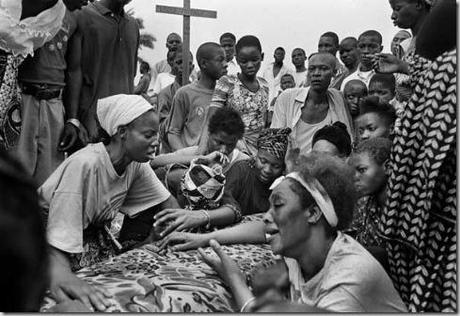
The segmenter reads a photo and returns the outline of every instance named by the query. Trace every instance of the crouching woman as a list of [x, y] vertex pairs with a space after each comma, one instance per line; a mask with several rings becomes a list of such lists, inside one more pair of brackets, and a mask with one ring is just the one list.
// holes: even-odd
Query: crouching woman
[[73, 272], [81, 268], [106, 259], [115, 253], [117, 242], [109, 232], [111, 222], [120, 211], [130, 218], [157, 205], [159, 209], [177, 207], [177, 202], [164, 187], [155, 175], [148, 162], [152, 157], [157, 145], [158, 119], [151, 106], [143, 97], [134, 95], [115, 95], [97, 101], [97, 116], [101, 126], [110, 137], [109, 142], [91, 144], [76, 152], [63, 162], [39, 189], [40, 204], [46, 215], [47, 240], [50, 246], [51, 280], [50, 288], [52, 296], [59, 302], [71, 299], [78, 299], [90, 308], [102, 311], [110, 305], [109, 294], [103, 289], [89, 284], [75, 276]]

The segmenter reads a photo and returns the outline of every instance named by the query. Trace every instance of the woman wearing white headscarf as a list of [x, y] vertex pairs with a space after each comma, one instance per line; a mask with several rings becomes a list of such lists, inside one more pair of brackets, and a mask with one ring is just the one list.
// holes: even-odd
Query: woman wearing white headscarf
[[152, 107], [143, 97], [135, 95], [114, 95], [98, 101], [97, 114], [101, 126], [110, 137], [107, 144], [99, 143], [91, 144], [76, 152], [63, 162], [39, 189], [41, 207], [45, 210], [47, 221], [47, 237], [51, 250], [51, 293], [58, 302], [70, 299], [79, 299], [90, 308], [104, 310], [110, 305], [105, 291], [90, 285], [76, 277], [73, 272], [85, 266], [107, 259], [120, 245], [109, 232], [110, 224], [119, 211], [130, 217], [159, 204], [159, 209], [177, 207], [177, 202], [160, 182], [148, 163], [157, 147], [158, 118]]

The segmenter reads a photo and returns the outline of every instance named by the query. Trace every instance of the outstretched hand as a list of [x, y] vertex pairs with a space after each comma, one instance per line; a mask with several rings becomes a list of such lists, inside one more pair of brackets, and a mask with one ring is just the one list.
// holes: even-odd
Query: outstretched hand
[[184, 231], [189, 229], [196, 228], [202, 226], [206, 224], [207, 220], [206, 216], [201, 212], [197, 211], [193, 211], [182, 209], [164, 209], [154, 216], [155, 221], [154, 224], [154, 229], [157, 231], [161, 231], [159, 235], [163, 237], [167, 235], [173, 231]]
[[376, 57], [373, 63], [373, 67], [377, 73], [397, 73], [402, 72], [402, 67], [401, 65], [402, 61], [394, 55], [385, 53], [380, 53], [375, 55]]
[[208, 254], [201, 248], [198, 249], [198, 251], [203, 260], [207, 264], [216, 271], [221, 278], [230, 286], [235, 283], [240, 281], [244, 282], [245, 278], [242, 272], [235, 261], [228, 256], [222, 249], [220, 245], [217, 241], [213, 239], [208, 243], [217, 256]]
[[159, 252], [165, 249], [169, 246], [172, 251], [182, 251], [195, 249], [206, 246], [210, 240], [206, 236], [206, 234], [199, 234], [183, 232], [173, 232], [164, 238], [159, 242]]

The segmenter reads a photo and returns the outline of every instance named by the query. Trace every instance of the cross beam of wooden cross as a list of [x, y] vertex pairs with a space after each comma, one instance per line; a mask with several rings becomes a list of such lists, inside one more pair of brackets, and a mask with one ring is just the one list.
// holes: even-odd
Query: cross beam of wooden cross
[[182, 83], [185, 84], [188, 80], [190, 72], [189, 62], [190, 58], [190, 16], [198, 17], [213, 18], [217, 18], [217, 13], [216, 11], [197, 9], [192, 9], [191, 7], [190, 0], [183, 0], [183, 7], [176, 7], [160, 5], [156, 5], [156, 12], [169, 14], [182, 15], [183, 17], [183, 36], [182, 53], [183, 64]]

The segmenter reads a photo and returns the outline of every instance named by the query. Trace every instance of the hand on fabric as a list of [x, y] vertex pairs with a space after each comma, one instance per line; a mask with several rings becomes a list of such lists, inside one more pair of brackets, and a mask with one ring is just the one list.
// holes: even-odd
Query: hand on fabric
[[217, 241], [213, 239], [209, 243], [210, 247], [212, 248], [217, 255], [217, 257], [212, 255], [207, 254], [202, 248], [197, 249], [203, 260], [207, 264], [215, 270], [218, 274], [227, 284], [233, 288], [237, 284], [245, 283], [245, 278], [242, 272], [235, 261], [228, 256], [222, 249], [220, 245]]
[[87, 313], [93, 311], [84, 304], [78, 300], [67, 300], [62, 302], [55, 305], [46, 311], [46, 312], [51, 313], [64, 313], [68, 312], [75, 313]]
[[58, 149], [60, 151], [67, 151], [74, 146], [78, 138], [79, 130], [76, 126], [70, 123], [66, 123], [64, 126], [64, 129], [60, 137]]
[[359, 105], [354, 103], [350, 103], [352, 102], [348, 103], [350, 104], [350, 114], [353, 116], [355, 116], [359, 114]]
[[79, 278], [69, 270], [64, 267], [57, 269], [53, 269], [51, 277], [50, 291], [53, 298], [59, 303], [71, 300], [79, 300], [90, 310], [104, 311], [113, 304], [107, 299], [112, 296], [104, 289], [100, 287], [91, 285]]
[[182, 231], [206, 225], [207, 219], [203, 212], [195, 211], [191, 211], [183, 209], [165, 209], [154, 216], [155, 221], [154, 228], [156, 231], [163, 226], [167, 226], [159, 233], [160, 237], [164, 237], [173, 231]]
[[159, 251], [163, 250], [169, 246], [172, 251], [182, 251], [195, 249], [206, 246], [210, 240], [206, 236], [206, 234], [200, 234], [181, 232], [173, 232], [159, 242]]
[[401, 65], [402, 61], [395, 56], [391, 54], [383, 53], [379, 53], [381, 54], [376, 54], [376, 58], [374, 59], [373, 64], [375, 71], [379, 73], [399, 73], [404, 71], [402, 71], [402, 67]]

